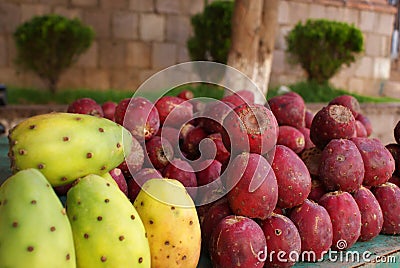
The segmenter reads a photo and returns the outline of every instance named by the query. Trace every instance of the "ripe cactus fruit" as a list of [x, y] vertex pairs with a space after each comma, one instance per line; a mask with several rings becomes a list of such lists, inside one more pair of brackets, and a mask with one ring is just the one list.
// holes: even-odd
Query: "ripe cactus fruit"
[[139, 215], [127, 197], [114, 185], [97, 175], [91, 174], [80, 179], [69, 191], [67, 195], [67, 214], [71, 224], [75, 246], [77, 259], [77, 267], [82, 267], [89, 268], [94, 267], [150, 267], [150, 251], [145, 229], [143, 224]]
[[327, 193], [319, 199], [319, 204], [321, 205], [328, 211], [332, 224], [333, 235], [332, 246], [333, 250], [344, 250], [349, 248], [356, 243], [360, 235], [361, 229], [361, 215], [357, 203], [349, 192], [337, 191]]
[[152, 267], [174, 267], [195, 268], [199, 260], [201, 245], [201, 234], [199, 220], [194, 203], [184, 187], [179, 181], [171, 179], [152, 179], [145, 182], [134, 203], [134, 206], [139, 214], [144, 224], [149, 242], [151, 254], [151, 263]]
[[371, 122], [368, 117], [362, 114], [363, 113], [358, 113], [358, 114], [355, 119], [363, 124], [365, 128], [367, 133], [367, 137], [368, 137], [372, 134], [373, 130], [373, 128]]
[[291, 208], [301, 204], [308, 196], [311, 190], [311, 176], [306, 166], [299, 156], [286, 146], [280, 145], [276, 146], [275, 154], [272, 165], [278, 184], [278, 200], [277, 205], [282, 208]]
[[332, 139], [325, 147], [322, 152], [321, 161], [319, 168], [319, 176], [325, 187], [329, 191], [341, 190], [342, 191], [353, 192], [359, 189], [362, 183], [365, 174], [363, 159], [355, 144], [351, 140], [341, 139]]
[[300, 156], [310, 173], [310, 175], [314, 178], [318, 178], [319, 176], [319, 167], [321, 160], [322, 150], [316, 147], [312, 147], [312, 148], [305, 149], [300, 155]]
[[341, 105], [346, 107], [349, 108], [355, 118], [359, 114], [360, 110], [360, 105], [357, 99], [354, 97], [350, 95], [342, 95], [337, 97], [336, 97], [329, 102], [328, 104], [331, 105]]
[[157, 100], [154, 104], [159, 114], [160, 120], [161, 125], [172, 127], [179, 127], [183, 124], [192, 119], [193, 115], [193, 106], [190, 102], [178, 97], [174, 96], [163, 96]]
[[176, 159], [171, 160], [163, 170], [162, 175], [166, 178], [178, 180], [180, 182], [186, 187], [193, 199], [195, 199], [197, 194], [197, 180], [195, 172], [189, 162], [178, 158], [174, 158]]
[[310, 137], [312, 141], [318, 148], [323, 149], [328, 142], [333, 139], [349, 139], [354, 136], [355, 130], [355, 119], [351, 111], [347, 107], [340, 105], [328, 105], [317, 112], [314, 117], [310, 129]]
[[305, 147], [305, 138], [303, 133], [299, 130], [293, 127], [289, 126], [279, 126], [279, 133], [277, 141], [277, 144], [284, 145], [291, 149], [296, 153], [300, 153]]
[[380, 206], [378, 201], [370, 190], [363, 186], [361, 186], [357, 191], [352, 194], [360, 210], [361, 216], [361, 231], [360, 236], [358, 240], [361, 241], [366, 241], [370, 240], [379, 235], [380, 231], [382, 230], [383, 222], [383, 217], [382, 210]]
[[301, 239], [301, 251], [313, 252], [315, 254], [307, 254], [301, 255], [304, 257], [304, 261], [315, 262], [322, 259], [325, 253], [327, 253], [332, 244], [333, 232], [331, 219], [327, 211], [324, 207], [313, 201], [306, 199], [301, 205], [296, 207], [289, 212], [289, 217], [296, 226], [299, 232]]
[[265, 252], [265, 265], [268, 267], [292, 267], [297, 262], [301, 252], [301, 237], [295, 225], [288, 217], [278, 214], [273, 213], [271, 216], [260, 222], [260, 225], [265, 235], [268, 252]]
[[209, 247], [209, 250], [212, 264], [214, 268], [239, 267], [244, 267], [261, 268], [265, 265], [263, 259], [266, 247], [266, 240], [263, 231], [259, 225], [253, 220], [243, 216], [231, 215], [222, 219], [215, 228], [211, 236]]
[[236, 157], [228, 167], [227, 169], [225, 181], [226, 186], [229, 191], [227, 196], [231, 209], [236, 215], [240, 215], [252, 218], [264, 219], [271, 215], [277, 203], [278, 197], [278, 189], [277, 180], [271, 167], [265, 158], [259, 154], [247, 153], [242, 153]]
[[394, 172], [395, 168], [395, 162], [393, 157], [389, 150], [382, 144], [380, 140], [368, 138], [355, 137], [350, 140], [356, 145], [358, 149], [361, 154], [364, 164], [365, 173], [363, 181], [363, 185], [370, 186], [377, 186], [382, 184], [388, 181]]
[[294, 92], [290, 92], [284, 94], [273, 97], [268, 100], [269, 107], [275, 116], [277, 121], [279, 125], [287, 125], [292, 126], [296, 128], [305, 127], [305, 103], [303, 98], [298, 94]]
[[104, 113], [101, 105], [97, 103], [94, 99], [88, 98], [80, 98], [70, 103], [67, 109], [67, 112], [70, 113], [86, 114], [99, 117], [104, 117]]
[[63, 207], [60, 201], [45, 177], [37, 169], [26, 169], [16, 173], [5, 181], [0, 188], [0, 267], [25, 267], [38, 268], [49, 267], [72, 268], [76, 267], [76, 262], [74, 244], [71, 227]]
[[128, 155], [131, 151], [132, 137], [128, 131], [120, 125], [107, 119], [82, 114], [62, 113], [49, 113], [28, 118], [17, 125], [11, 132], [9, 136], [11, 167], [13, 172], [28, 168], [38, 168], [53, 186], [65, 185], [79, 178], [89, 174], [103, 174], [116, 167], [124, 160], [124, 155]]
[[372, 192], [378, 201], [383, 213], [383, 224], [382, 228], [381, 233], [386, 234], [400, 234], [400, 202], [399, 204], [400, 196], [400, 188], [396, 185], [388, 182], [382, 185], [372, 188]]

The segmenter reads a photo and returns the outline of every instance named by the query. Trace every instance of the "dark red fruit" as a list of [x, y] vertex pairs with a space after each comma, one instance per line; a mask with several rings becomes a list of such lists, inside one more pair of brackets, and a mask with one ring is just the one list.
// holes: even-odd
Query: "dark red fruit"
[[302, 152], [300, 156], [307, 168], [313, 178], [318, 178], [319, 176], [319, 166], [321, 162], [321, 159], [322, 151], [316, 147], [311, 147], [313, 148], [306, 149]]
[[132, 203], [133, 203], [139, 193], [141, 189], [141, 186], [147, 181], [151, 179], [158, 178], [163, 178], [160, 172], [157, 170], [153, 168], [143, 168], [127, 180], [128, 192], [128, 197]]
[[264, 261], [259, 260], [258, 255], [265, 251], [266, 245], [266, 240], [263, 232], [260, 226], [253, 219], [241, 216], [231, 215], [222, 219], [215, 228], [211, 236], [209, 247], [209, 251], [213, 268], [226, 268], [243, 267], [262, 268], [264, 265]]
[[364, 126], [367, 132], [367, 136], [369, 137], [372, 133], [373, 132], [373, 128], [371, 123], [368, 117], [360, 113], [358, 113], [357, 117], [355, 119], [361, 122]]
[[305, 127], [305, 104], [303, 98], [298, 94], [294, 92], [290, 92], [284, 94], [273, 97], [268, 100], [269, 107], [275, 116], [277, 121], [279, 125], [288, 125], [297, 128], [301, 127]]
[[314, 113], [311, 111], [306, 109], [305, 114], [305, 127], [309, 129], [311, 126], [312, 121], [314, 116]]
[[147, 157], [146, 156], [146, 161], [149, 166], [149, 167], [153, 167], [156, 169], [161, 169], [165, 167], [169, 162], [169, 160], [172, 160], [174, 156], [174, 150], [172, 146], [167, 139], [163, 139], [162, 140], [160, 136], [155, 136], [150, 139], [151, 140], [146, 141], [145, 145], [146, 149], [146, 153]]
[[312, 122], [310, 130], [310, 137], [312, 141], [318, 148], [322, 149], [328, 144], [330, 140], [343, 138], [344, 139], [349, 139], [354, 136], [355, 130], [355, 120], [353, 115], [350, 110], [346, 107], [339, 105], [328, 105], [320, 110], [316, 113]]
[[196, 165], [195, 174], [196, 172], [197, 184], [199, 186], [206, 185], [214, 181], [220, 177], [221, 173], [221, 163], [216, 160], [210, 159], [206, 159]]
[[253, 92], [246, 90], [242, 90], [238, 91], [233, 93], [233, 94], [225, 96], [220, 100], [227, 103], [230, 103], [234, 106], [232, 107], [236, 107], [243, 104], [253, 104], [255, 98]]
[[117, 104], [116, 102], [111, 101], [107, 101], [103, 103], [102, 106], [101, 105], [104, 115], [104, 117], [110, 120], [115, 121], [115, 111]]
[[73, 183], [69, 183], [69, 184], [58, 186], [53, 187], [54, 190], [58, 196], [62, 196], [67, 194], [68, 190], [72, 187]]
[[119, 168], [115, 168], [109, 171], [109, 172], [111, 176], [117, 184], [120, 190], [127, 196], [128, 196], [128, 188], [126, 180], [122, 172]]
[[361, 121], [357, 120], [355, 122], [356, 131], [355, 132], [355, 136], [358, 137], [368, 137], [368, 134], [366, 129], [364, 125]]
[[287, 147], [291, 149], [296, 153], [300, 153], [304, 149], [305, 145], [305, 140], [304, 136], [301, 131], [291, 126], [279, 126], [279, 133], [278, 137], [277, 144], [281, 145], [285, 145]]
[[[222, 140], [222, 137], [220, 133], [214, 133], [209, 135], [208, 134], [207, 138], [212, 140], [214, 144], [205, 143], [205, 147], [203, 151], [201, 152], [203, 153], [205, 158], [214, 158], [222, 164], [223, 166], [227, 164], [230, 158], [230, 152], [226, 149], [224, 144]], [[215, 146], [215, 157], [212, 153], [214, 150], [208, 147], [209, 146]]]
[[160, 122], [158, 112], [154, 105], [148, 100], [142, 97], [136, 97], [132, 98], [128, 98], [121, 101], [118, 104], [115, 111], [115, 120], [117, 123], [122, 125], [129, 130], [136, 139], [141, 142], [151, 139], [159, 130]]
[[192, 91], [188, 90], [184, 90], [182, 91], [176, 96], [184, 100], [189, 100], [194, 98], [194, 95]]
[[199, 145], [202, 140], [206, 138], [208, 134], [205, 131], [202, 127], [195, 127], [191, 129], [190, 129], [187, 134], [183, 141], [182, 149], [190, 156], [190, 159], [196, 159], [200, 156]]
[[193, 107], [190, 102], [175, 96], [164, 96], [160, 98], [155, 102], [155, 107], [157, 108], [159, 115], [161, 124], [171, 127], [179, 127], [183, 124], [192, 119], [193, 115]]
[[386, 234], [400, 234], [400, 188], [396, 185], [388, 182], [386, 183], [371, 189], [378, 202], [382, 210], [383, 216], [383, 224], [382, 228], [381, 233]]
[[166, 178], [174, 179], [179, 181], [186, 187], [188, 192], [191, 196], [194, 200], [195, 199], [197, 191], [195, 187], [197, 187], [197, 180], [196, 175], [192, 167], [187, 161], [179, 159], [180, 158], [176, 158], [172, 160], [171, 160], [167, 166], [166, 166], [162, 172], [162, 175]]
[[132, 145], [130, 154], [127, 157], [126, 155], [124, 160], [118, 167], [122, 172], [126, 179], [130, 177], [141, 169], [144, 163], [144, 151], [138, 140], [133, 137], [132, 138]]
[[178, 129], [170, 127], [162, 127], [161, 129], [160, 127], [158, 134], [157, 132], [157, 136], [159, 136], [163, 139], [166, 139], [171, 145], [174, 151], [178, 151], [179, 149], [179, 136], [180, 134]]
[[86, 114], [98, 117], [104, 117], [104, 114], [101, 106], [94, 100], [90, 98], [80, 98], [70, 103], [67, 109], [67, 112], [70, 113]]
[[400, 168], [400, 144], [395, 143], [391, 143], [384, 146], [389, 150], [389, 151], [393, 157], [393, 158], [395, 162], [395, 173], [398, 174], [399, 174]]
[[207, 132], [212, 133], [222, 133], [223, 127], [222, 128], [223, 121], [228, 113], [232, 111], [235, 106], [229, 102], [216, 101], [207, 103], [205, 108], [198, 119], [199, 123], [199, 126], [203, 127]]
[[311, 141], [310, 134], [310, 129], [305, 127], [298, 128], [298, 130], [303, 134], [305, 143], [304, 148], [305, 149], [307, 149], [315, 147], [315, 144]]
[[311, 190], [307, 198], [315, 202], [318, 202], [321, 197], [327, 192], [322, 182], [317, 179], [312, 179], [312, 185]]
[[354, 117], [356, 117], [360, 111], [360, 105], [357, 99], [354, 97], [350, 95], [342, 95], [337, 97], [336, 97], [329, 102], [329, 105], [341, 105], [346, 107], [349, 108], [352, 113]]

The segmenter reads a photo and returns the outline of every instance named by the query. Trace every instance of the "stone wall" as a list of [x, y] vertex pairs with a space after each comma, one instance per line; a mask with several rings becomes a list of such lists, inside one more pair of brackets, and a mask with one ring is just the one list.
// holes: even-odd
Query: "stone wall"
[[[204, 7], [204, 0], [0, 0], [0, 83], [29, 87], [44, 87], [43, 83], [32, 74], [16, 70], [13, 63], [15, 49], [11, 35], [18, 25], [34, 16], [49, 13], [57, 13], [71, 18], [76, 17], [94, 28], [96, 35], [93, 45], [79, 60], [74, 67], [68, 70], [61, 79], [59, 86], [63, 88], [91, 88], [101, 90], [112, 88], [134, 90], [147, 78], [156, 72], [174, 64], [189, 61], [186, 41], [192, 32], [190, 21], [192, 15], [202, 11]], [[308, 18], [323, 18], [334, 19], [353, 23], [363, 31], [365, 38], [365, 51], [355, 63], [344, 69], [331, 80], [335, 85], [356, 92], [375, 95], [379, 94], [382, 81], [388, 79], [390, 72], [390, 47], [395, 9], [387, 5], [385, 0], [358, 1], [354, 0], [280, 0], [279, 11], [279, 28], [276, 38], [276, 47], [271, 78], [271, 85], [286, 84], [304, 79], [304, 73], [300, 67], [289, 65], [286, 61], [284, 36], [299, 20], [304, 21]]]

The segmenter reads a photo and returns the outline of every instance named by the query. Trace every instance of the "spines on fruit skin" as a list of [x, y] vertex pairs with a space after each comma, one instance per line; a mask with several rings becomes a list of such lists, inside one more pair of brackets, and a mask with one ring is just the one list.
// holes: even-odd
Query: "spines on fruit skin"
[[113, 184], [98, 175], [91, 174], [80, 179], [77, 182], [69, 191], [67, 195], [67, 214], [72, 226], [77, 259], [77, 267], [87, 268], [108, 267], [150, 267], [150, 251], [145, 229], [142, 221], [139, 215], [127, 197]]
[[76, 263], [75, 252], [72, 231], [65, 210], [57, 196], [47, 180], [37, 169], [26, 169], [16, 173], [7, 179], [0, 188], [0, 267], [20, 267], [41, 268], [45, 267], [76, 268]]
[[20, 170], [28, 168], [35, 168], [42, 172], [53, 186], [65, 185], [79, 178], [92, 173], [101, 175], [118, 166], [124, 159], [124, 154], [129, 154], [132, 142], [131, 134], [123, 127], [110, 120], [83, 114], [61, 113], [49, 113], [31, 117], [23, 121], [14, 128], [9, 135], [9, 156], [11, 160], [11, 168], [14, 173]]

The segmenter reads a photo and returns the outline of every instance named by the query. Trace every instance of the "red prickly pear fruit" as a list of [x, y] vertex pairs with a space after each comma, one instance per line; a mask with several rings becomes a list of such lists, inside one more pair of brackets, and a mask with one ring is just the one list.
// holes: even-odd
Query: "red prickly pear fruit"
[[319, 166], [321, 162], [321, 161], [322, 150], [316, 147], [311, 147], [313, 148], [305, 149], [300, 155], [300, 156], [307, 168], [313, 178], [318, 178], [319, 176]]
[[311, 141], [310, 134], [310, 129], [305, 127], [301, 127], [297, 129], [303, 134], [305, 143], [304, 148], [305, 149], [307, 149], [315, 147], [315, 144]]
[[233, 94], [225, 96], [221, 99], [221, 101], [226, 103], [230, 103], [234, 106], [232, 107], [236, 107], [243, 104], [253, 104], [255, 100], [255, 98], [253, 92], [246, 90], [241, 90], [239, 91], [233, 93]]
[[[209, 135], [208, 134], [207, 138], [212, 140], [214, 144], [205, 143], [205, 147], [203, 151], [201, 152], [203, 153], [205, 158], [215, 158], [215, 160], [219, 161], [223, 166], [227, 165], [228, 162], [230, 158], [230, 152], [226, 149], [224, 144], [222, 140], [222, 137], [220, 133], [214, 133]], [[207, 146], [215, 146], [215, 151], [216, 149], [215, 156], [210, 153], [214, 151], [212, 149]]]
[[264, 219], [270, 216], [276, 205], [278, 197], [278, 185], [274, 173], [266, 159], [262, 155], [251, 153], [242, 153], [234, 158], [232, 162], [227, 168], [225, 181], [227, 189], [230, 190], [227, 195], [230, 206], [232, 210], [236, 215], [240, 215], [252, 218]]
[[314, 262], [321, 260], [326, 252], [327, 253], [332, 244], [333, 234], [333, 228], [330, 216], [328, 212], [324, 207], [313, 201], [306, 199], [302, 204], [292, 209], [288, 216], [295, 225], [296, 226], [301, 238], [301, 251], [312, 252], [315, 254], [305, 254], [301, 256], [304, 257], [303, 261]]
[[155, 102], [155, 106], [157, 109], [159, 114], [160, 120], [161, 125], [165, 125], [171, 127], [179, 127], [183, 124], [192, 119], [193, 115], [193, 107], [190, 102], [175, 96], [164, 96], [160, 98]]
[[355, 132], [355, 136], [358, 137], [368, 137], [367, 131], [364, 125], [361, 121], [357, 120], [355, 122], [356, 131]]
[[347, 192], [339, 191], [329, 192], [320, 198], [319, 203], [322, 206], [328, 211], [332, 223], [333, 233], [332, 248], [335, 250], [344, 250], [349, 248], [356, 243], [360, 235], [361, 229], [361, 214], [357, 204], [352, 195]]
[[53, 187], [54, 190], [58, 196], [65, 196], [70, 188], [73, 186], [73, 183], [69, 183], [69, 184], [57, 186]]
[[355, 130], [355, 120], [353, 115], [347, 107], [339, 105], [328, 105], [317, 112], [315, 115], [310, 128], [310, 137], [312, 141], [318, 148], [322, 149], [328, 144], [330, 140], [343, 138], [344, 139], [349, 139], [354, 136]]
[[159, 131], [156, 136], [160, 136], [162, 140], [166, 139], [171, 145], [171, 146], [177, 150], [179, 149], [179, 136], [180, 134], [178, 129], [170, 127], [165, 127], [167, 126], [160, 128]]
[[141, 145], [137, 139], [132, 136], [132, 145], [130, 154], [127, 156], [125, 156], [125, 159], [118, 167], [122, 172], [126, 179], [130, 177], [141, 169], [144, 163], [144, 151]]
[[211, 159], [207, 159], [203, 161], [196, 165], [196, 171], [197, 185], [200, 186], [206, 185], [214, 181], [220, 177], [222, 164], [216, 160]]
[[102, 106], [101, 105], [104, 115], [104, 117], [112, 121], [115, 121], [115, 111], [117, 104], [116, 102], [112, 101], [107, 101], [103, 103]]
[[198, 118], [199, 122], [199, 126], [203, 127], [208, 133], [220, 133], [224, 130], [222, 125], [224, 120], [228, 113], [232, 111], [235, 106], [229, 102], [216, 101], [207, 103], [205, 108], [203, 112], [201, 113], [201, 117]]
[[195, 128], [195, 126], [194, 125], [190, 123], [187, 123], [183, 125], [180, 129], [179, 136], [180, 140], [185, 140], [188, 134], [191, 130]]
[[314, 116], [314, 113], [311, 111], [306, 109], [305, 114], [305, 127], [309, 129], [311, 126], [312, 121]]
[[117, 184], [120, 190], [127, 196], [128, 196], [128, 189], [127, 182], [121, 170], [122, 169], [116, 168], [113, 169], [108, 172]]
[[360, 113], [358, 113], [357, 117], [355, 119], [361, 122], [364, 126], [367, 132], [367, 137], [368, 137], [372, 134], [373, 130], [372, 124], [371, 123], [368, 117]]
[[143, 168], [136, 173], [130, 178], [127, 180], [128, 192], [128, 196], [129, 200], [133, 203], [139, 193], [141, 189], [141, 186], [147, 181], [151, 179], [159, 178], [159, 179], [163, 178], [160, 172], [157, 170], [153, 168]]
[[67, 108], [67, 112], [70, 113], [86, 114], [98, 117], [104, 117], [104, 114], [101, 105], [98, 104], [94, 99], [88, 98], [81, 98], [76, 100], [69, 104]]
[[194, 93], [192, 91], [188, 90], [183, 90], [176, 96], [184, 100], [189, 100], [194, 98]]
[[307, 198], [315, 202], [318, 202], [321, 197], [327, 192], [322, 182], [316, 179], [312, 179], [312, 183], [311, 190]]
[[358, 241], [368, 241], [378, 236], [382, 229], [383, 223], [383, 217], [382, 210], [380, 206], [378, 201], [370, 190], [362, 186], [358, 190], [353, 193], [353, 197], [358, 205], [361, 215], [361, 232]]
[[202, 140], [206, 138], [208, 134], [205, 131], [202, 127], [197, 126], [189, 130], [184, 140], [183, 141], [182, 149], [187, 153], [190, 159], [196, 159], [200, 156], [199, 145]]
[[143, 142], [150, 139], [158, 132], [160, 125], [160, 121], [158, 112], [153, 103], [146, 99], [142, 97], [135, 97], [133, 98], [127, 98], [120, 101], [117, 106], [115, 112], [115, 122], [122, 125], [132, 133], [132, 134], [138, 141]]
[[400, 120], [399, 120], [394, 129], [394, 135], [395, 141], [398, 143], [396, 144], [400, 144]]
[[279, 125], [288, 125], [297, 128], [301, 127], [305, 127], [305, 103], [303, 98], [298, 94], [294, 92], [290, 92], [284, 94], [273, 97], [268, 100], [269, 107], [275, 116], [277, 121]]
[[275, 154], [272, 165], [278, 184], [278, 200], [277, 205], [282, 208], [291, 208], [301, 204], [308, 196], [311, 190], [311, 179], [310, 174], [306, 166], [299, 156], [286, 146], [280, 145], [276, 145]]
[[285, 145], [287, 147], [291, 149], [296, 153], [300, 153], [304, 149], [305, 145], [305, 138], [301, 131], [291, 126], [279, 126], [279, 133], [277, 141], [277, 144], [281, 145]]
[[400, 186], [400, 176], [395, 172], [392, 176], [388, 181], [389, 182], [394, 184], [398, 186], [399, 188]]
[[284, 209], [281, 208], [276, 206], [275, 209], [274, 209], [272, 214], [276, 213], [275, 214], [285, 215], [285, 213]]
[[319, 176], [320, 180], [328, 191], [334, 191], [338, 190], [350, 192], [350, 193], [359, 189], [363, 181], [364, 175], [365, 173], [363, 159], [356, 145], [351, 140], [341, 139], [332, 139], [325, 147], [322, 152], [321, 161], [319, 168]]
[[163, 177], [180, 181], [186, 188], [191, 197], [195, 199], [197, 192], [197, 180], [196, 175], [191, 165], [187, 161], [177, 158], [175, 158], [169, 162], [167, 166], [163, 169], [162, 173]]
[[383, 224], [381, 232], [383, 234], [400, 234], [400, 189], [397, 185], [388, 182], [386, 183], [372, 188], [372, 192], [379, 203], [383, 214]]
[[361, 154], [364, 164], [365, 173], [363, 181], [363, 185], [370, 186], [377, 186], [384, 183], [388, 181], [392, 175], [395, 169], [395, 162], [389, 150], [377, 139], [364, 138], [356, 137], [351, 139], [352, 143], [353, 141]]
[[212, 232], [221, 220], [226, 217], [233, 214], [229, 206], [229, 204], [226, 198], [221, 198], [212, 204], [204, 215], [203, 219], [201, 223], [202, 244], [204, 249], [208, 251], [208, 247]]
[[229, 150], [237, 153], [244, 152], [256, 153], [261, 154], [265, 154], [272, 150], [276, 144], [279, 129], [275, 118], [271, 111], [262, 105], [256, 104], [247, 105], [246, 103], [237, 107], [226, 116], [224, 120], [223, 125], [226, 131], [222, 131], [222, 136], [225, 147]]
[[350, 95], [342, 95], [337, 97], [336, 97], [329, 102], [328, 105], [341, 105], [346, 107], [349, 108], [355, 118], [360, 112], [360, 105], [357, 99], [354, 97]]
[[395, 162], [395, 172], [393, 173], [399, 174], [400, 168], [400, 144], [395, 143], [391, 143], [384, 146], [388, 149], [392, 156]]
[[174, 150], [172, 146], [167, 139], [162, 139], [162, 138], [158, 136], [153, 136], [150, 140], [146, 141], [145, 145], [146, 151], [146, 157], [145, 157], [147, 164], [149, 167], [153, 167], [156, 169], [161, 169], [165, 167], [169, 162], [169, 160], [172, 160], [174, 156]]
[[[287, 217], [283, 215], [273, 213], [271, 216], [266, 219], [261, 221], [260, 224], [266, 238], [267, 250], [269, 250], [265, 254], [265, 265], [268, 267], [292, 267], [297, 262], [301, 252], [301, 237], [294, 223]], [[272, 254], [273, 252], [283, 252], [278, 254]], [[271, 255], [267, 255], [269, 251]]]
[[237, 267], [248, 267], [261, 268], [264, 266], [264, 262], [257, 257], [266, 249], [266, 241], [265, 236], [260, 226], [253, 220], [246, 217], [234, 215], [230, 215], [222, 219], [215, 228], [215, 229], [212, 233], [209, 245], [209, 252], [213, 268], [224, 268], [228, 267], [232, 268]]

